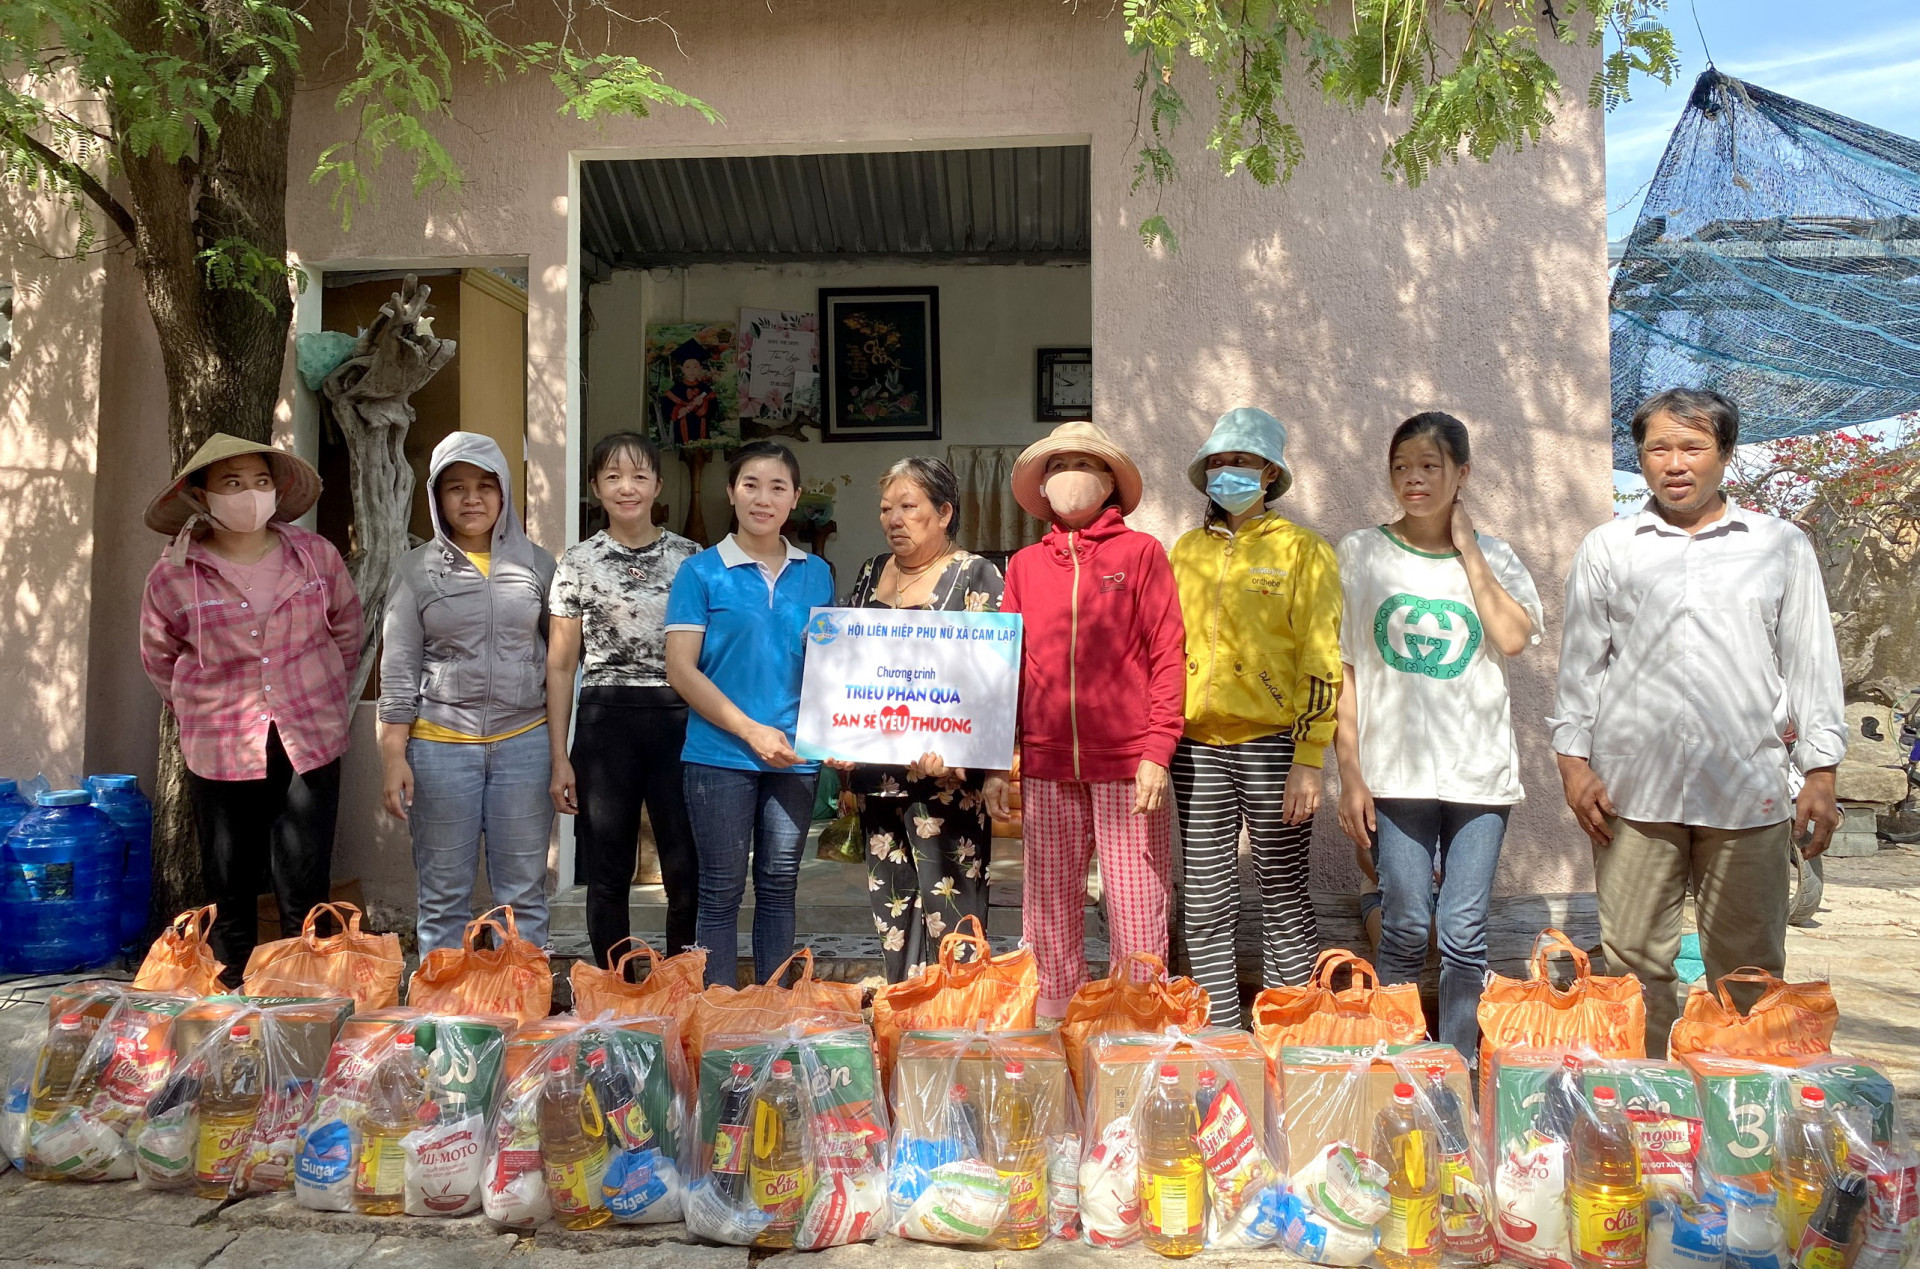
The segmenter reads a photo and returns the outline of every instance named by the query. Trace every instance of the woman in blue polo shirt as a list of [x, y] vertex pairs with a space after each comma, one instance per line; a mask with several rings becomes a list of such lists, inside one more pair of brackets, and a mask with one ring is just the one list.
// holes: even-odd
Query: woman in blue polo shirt
[[780, 531], [798, 501], [801, 472], [792, 451], [774, 442], [755, 442], [737, 450], [728, 467], [728, 495], [739, 527], [716, 546], [687, 559], [675, 577], [666, 612], [666, 671], [669, 682], [692, 709], [683, 755], [684, 791], [700, 865], [697, 941], [708, 949], [707, 984], [737, 985], [737, 923], [751, 860], [755, 901], [753, 947], [755, 980], [766, 980], [793, 951], [798, 870], [812, 809], [818, 764], [801, 760], [791, 743], [798, 716], [803, 660], [803, 632], [812, 607], [833, 605], [833, 578], [826, 562], [787, 543]]

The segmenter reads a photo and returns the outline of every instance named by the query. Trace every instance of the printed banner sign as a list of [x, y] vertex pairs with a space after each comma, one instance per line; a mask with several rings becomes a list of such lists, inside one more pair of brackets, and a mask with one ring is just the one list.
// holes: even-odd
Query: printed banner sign
[[1019, 614], [816, 607], [806, 630], [805, 666], [795, 749], [805, 758], [904, 765], [931, 751], [951, 767], [1006, 770], [1012, 763], [1022, 630]]

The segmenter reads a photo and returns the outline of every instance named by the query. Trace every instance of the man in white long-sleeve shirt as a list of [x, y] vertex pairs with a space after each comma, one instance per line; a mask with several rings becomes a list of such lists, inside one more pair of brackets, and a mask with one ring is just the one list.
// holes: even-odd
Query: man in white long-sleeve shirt
[[[1819, 566], [1804, 533], [1784, 520], [1736, 507], [1719, 489], [1739, 436], [1738, 410], [1717, 393], [1676, 388], [1647, 400], [1631, 421], [1651, 499], [1641, 512], [1593, 529], [1577, 551], [1568, 583], [1555, 717], [1548, 720], [1568, 803], [1593, 843], [1603, 947], [1614, 968], [1633, 971], [1647, 988], [1648, 1052], [1662, 1056], [1677, 1009], [1674, 966], [1689, 881], [1695, 890], [1702, 953], [1709, 982], [1746, 964], [1782, 973], [1793, 841], [1801, 838], [1808, 857], [1825, 849], [1839, 821], [1833, 775], [1847, 744], [1841, 671]], [[1736, 984], [1736, 1003], [1749, 1008], [1755, 987]]]

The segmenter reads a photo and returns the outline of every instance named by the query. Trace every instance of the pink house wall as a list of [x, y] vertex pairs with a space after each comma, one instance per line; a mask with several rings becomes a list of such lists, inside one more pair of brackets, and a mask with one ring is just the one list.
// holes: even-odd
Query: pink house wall
[[0, 277], [14, 286], [11, 363], [0, 370], [0, 604], [0, 775], [24, 782], [44, 773], [57, 787], [84, 775], [86, 734], [84, 703], [89, 687], [89, 581], [93, 560], [102, 350], [98, 341], [74, 336], [101, 330], [109, 266], [101, 255], [76, 257], [79, 224], [62, 203], [8, 185], [0, 187]]
[[[1144, 250], [1134, 233], [1153, 196], [1130, 198], [1135, 73], [1109, 6], [983, 0], [939, 5], [910, 0], [725, 0], [672, 13], [674, 31], [640, 26], [629, 49], [725, 115], [718, 127], [685, 112], [584, 124], [560, 117], [544, 79], [462, 83], [456, 122], [441, 130], [467, 174], [463, 188], [412, 198], [407, 167], [391, 158], [349, 230], [305, 182], [313, 155], [349, 130], [325, 87], [298, 96], [289, 238], [303, 262], [515, 255], [529, 260], [529, 529], [554, 549], [565, 545], [569, 298], [567, 278], [569, 154], [633, 157], [662, 152], [899, 148], [1026, 138], [1091, 141], [1093, 160], [1093, 287], [1098, 417], [1141, 461], [1148, 493], [1135, 522], [1170, 542], [1198, 513], [1183, 467], [1216, 414], [1238, 404], [1260, 404], [1288, 422], [1297, 481], [1288, 513], [1330, 537], [1390, 517], [1382, 448], [1394, 423], [1420, 408], [1448, 408], [1475, 426], [1473, 505], [1482, 530], [1508, 538], [1534, 572], [1550, 615], [1545, 642], [1515, 667], [1515, 712], [1531, 797], [1515, 816], [1501, 886], [1505, 893], [1559, 893], [1591, 886], [1586, 847], [1561, 805], [1540, 720], [1550, 705], [1562, 580], [1580, 535], [1610, 514], [1602, 118], [1581, 105], [1596, 56], [1587, 49], [1548, 48], [1568, 84], [1568, 101], [1544, 144], [1520, 156], [1440, 171], [1419, 191], [1387, 183], [1378, 171], [1388, 120], [1329, 108], [1304, 89], [1296, 106], [1309, 160], [1286, 188], [1219, 179], [1193, 125], [1185, 132], [1184, 176], [1160, 207], [1181, 232], [1178, 254]], [[412, 890], [405, 836], [376, 811], [377, 759], [361, 734], [348, 773], [338, 871]], [[145, 563], [94, 568], [96, 622], [113, 640], [95, 639], [95, 680], [132, 693], [120, 605]], [[104, 391], [131, 416], [152, 416], [153, 359], [136, 331], [144, 316], [112, 303], [107, 346], [129, 354]], [[102, 541], [145, 561], [158, 546], [123, 528], [163, 461], [146, 454], [117, 476], [102, 468]], [[1318, 883], [1352, 889], [1350, 851], [1329, 820], [1319, 837]], [[151, 735], [147, 703], [122, 701], [110, 715], [132, 735]]]

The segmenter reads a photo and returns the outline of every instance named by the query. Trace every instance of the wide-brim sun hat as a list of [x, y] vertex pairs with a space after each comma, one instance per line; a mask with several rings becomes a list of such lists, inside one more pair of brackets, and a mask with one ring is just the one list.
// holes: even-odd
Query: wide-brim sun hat
[[1142, 498], [1142, 478], [1137, 465], [1102, 428], [1091, 422], [1076, 421], [1061, 424], [1046, 437], [1027, 447], [1016, 461], [1010, 478], [1016, 501], [1033, 517], [1050, 522], [1055, 519], [1043, 491], [1047, 459], [1055, 455], [1075, 453], [1098, 458], [1106, 464], [1113, 476], [1122, 515], [1132, 514]]
[[224, 459], [251, 454], [263, 454], [276, 484], [277, 506], [273, 519], [293, 522], [313, 507], [323, 486], [317, 471], [303, 459], [279, 449], [223, 433], [215, 433], [207, 439], [168, 484], [147, 506], [143, 520], [149, 528], [169, 536], [178, 534], [194, 516], [208, 514], [203, 499], [187, 485], [192, 474]]
[[1254, 407], [1238, 407], [1220, 416], [1206, 441], [1202, 444], [1188, 468], [1188, 480], [1198, 490], [1205, 493], [1207, 476], [1206, 463], [1212, 455], [1237, 452], [1255, 454], [1277, 465], [1279, 473], [1266, 490], [1265, 501], [1272, 502], [1285, 494], [1293, 482], [1292, 473], [1284, 458], [1288, 437], [1285, 427], [1271, 414]]

